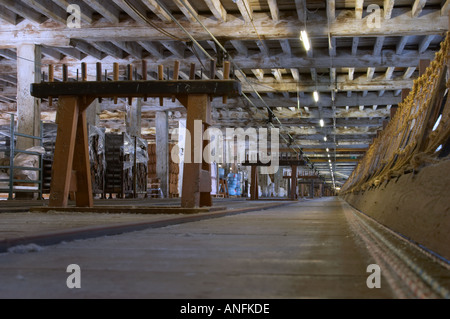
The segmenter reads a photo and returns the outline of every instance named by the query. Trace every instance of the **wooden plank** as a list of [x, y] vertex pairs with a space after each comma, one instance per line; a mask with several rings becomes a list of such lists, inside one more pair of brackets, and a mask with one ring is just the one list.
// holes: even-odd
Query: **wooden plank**
[[258, 189], [258, 167], [256, 166], [252, 166], [251, 169], [251, 175], [250, 194], [250, 199], [253, 200], [258, 200], [259, 196]]
[[293, 165], [292, 167], [291, 165], [291, 176], [294, 178], [291, 178], [291, 186], [290, 199], [293, 200], [297, 199], [297, 166]]
[[227, 12], [221, 3], [221, 1], [219, 0], [204, 0], [210, 10], [216, 18], [216, 19], [220, 21], [225, 22], [227, 21]]
[[78, 98], [73, 96], [69, 96], [65, 97], [60, 97], [58, 111], [58, 124], [54, 158], [52, 170], [51, 189], [51, 193], [49, 199], [49, 206], [56, 207], [67, 207], [71, 176], [72, 172], [77, 126], [79, 111]]
[[92, 82], [88, 81], [84, 82], [67, 82], [69, 83], [58, 82], [48, 83], [50, 82], [36, 83], [32, 84], [31, 89], [31, 96], [45, 98], [50, 95], [55, 96], [74, 96], [94, 95], [98, 97], [111, 97], [115, 96], [126, 97], [142, 97], [147, 96], [160, 97], [158, 96], [170, 97], [173, 95], [198, 94], [210, 94], [216, 96], [228, 95], [233, 96], [240, 95], [240, 82], [235, 80], [165, 80], [161, 81], [155, 80], [147, 81], [124, 81]]
[[75, 142], [73, 164], [73, 168], [76, 172], [77, 185], [76, 198], [76, 207], [93, 207], [93, 201], [91, 177], [88, 144], [88, 136], [86, 118], [86, 107], [92, 103], [93, 99], [91, 99], [84, 104], [80, 99], [78, 103], [80, 107], [77, 123], [77, 130]]
[[[203, 141], [194, 141], [195, 134], [191, 133], [191, 136], [186, 135], [186, 149], [185, 154], [190, 154], [190, 162], [185, 159], [183, 174], [183, 182], [181, 202], [181, 207], [188, 208], [207, 206], [212, 206], [212, 200], [210, 192], [205, 192], [201, 181], [205, 182], [205, 167], [209, 168], [206, 171], [210, 173], [209, 164], [205, 163], [201, 152], [202, 150]], [[181, 100], [187, 110], [186, 129], [190, 132], [194, 132], [199, 129], [204, 131], [204, 126], [195, 128], [195, 121], [199, 119], [202, 123], [208, 125], [211, 120], [211, 108], [210, 99], [207, 94], [190, 94]], [[209, 183], [210, 186], [210, 178]]]

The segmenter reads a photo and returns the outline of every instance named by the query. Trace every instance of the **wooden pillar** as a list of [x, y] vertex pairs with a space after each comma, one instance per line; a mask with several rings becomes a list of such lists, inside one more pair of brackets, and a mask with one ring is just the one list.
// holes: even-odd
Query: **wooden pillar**
[[429, 66], [431, 61], [427, 59], [421, 59], [419, 62], [419, 76], [423, 75], [425, 72], [427, 67]]
[[133, 98], [131, 104], [127, 103], [126, 108], [126, 116], [125, 120], [126, 124], [126, 129], [127, 133], [131, 136], [134, 136], [141, 137], [141, 109], [142, 107], [141, 98]]
[[304, 198], [305, 191], [305, 187], [304, 183], [301, 183], [300, 187], [301, 191], [301, 198]]
[[258, 188], [258, 166], [251, 166], [251, 176], [250, 195], [250, 199], [253, 200], [257, 200], [259, 199]]
[[101, 106], [97, 99], [96, 99], [87, 107], [86, 112], [86, 120], [88, 125], [97, 126], [98, 126], [99, 122], [99, 115], [101, 112]]
[[183, 177], [184, 165], [185, 144], [186, 136], [186, 119], [180, 119], [179, 122], [178, 141], [179, 151], [178, 149], [179, 162], [178, 167], [179, 165], [178, 184], [178, 194], [182, 194]]
[[[188, 208], [207, 206], [212, 206], [211, 189], [211, 184], [210, 165], [204, 161], [203, 152], [204, 143], [208, 141], [203, 141], [201, 136], [208, 127], [211, 122], [211, 108], [210, 99], [207, 94], [190, 94], [180, 100], [187, 109], [186, 129], [190, 132], [190, 136], [186, 135], [186, 145], [190, 145], [190, 149], [186, 149], [185, 154], [185, 159], [183, 175], [183, 189], [181, 201], [181, 206]], [[190, 151], [190, 162], [187, 162], [186, 155]], [[197, 133], [195, 128], [196, 122], [197, 124]], [[198, 127], [199, 122], [201, 125]], [[187, 140], [190, 137], [190, 141]]]
[[[39, 83], [41, 80], [41, 47], [34, 44], [22, 44], [17, 47], [17, 128], [19, 133], [30, 135], [39, 136], [40, 130], [40, 99], [34, 98], [30, 93], [30, 85], [33, 83]], [[18, 137], [17, 142], [17, 148], [23, 150], [38, 145], [38, 141], [30, 138]]]
[[54, 158], [52, 170], [51, 191], [49, 202], [49, 207], [67, 207], [69, 191], [71, 190], [76, 193], [76, 204], [80, 207], [93, 207], [93, 202], [91, 178], [89, 161], [88, 140], [86, 117], [86, 108], [92, 102], [92, 98], [87, 104], [83, 104], [83, 97], [65, 96], [59, 98], [58, 117], [58, 124]]
[[160, 186], [163, 193], [164, 197], [169, 197], [169, 134], [168, 117], [166, 111], [161, 111], [156, 113], [156, 172], [157, 176], [160, 180]]
[[297, 198], [297, 166], [291, 166], [291, 186], [290, 199], [292, 200], [296, 200]]

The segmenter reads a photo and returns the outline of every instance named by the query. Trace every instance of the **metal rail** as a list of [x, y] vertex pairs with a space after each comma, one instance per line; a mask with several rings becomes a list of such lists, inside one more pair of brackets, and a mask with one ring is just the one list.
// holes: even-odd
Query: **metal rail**
[[[11, 118], [10, 125], [9, 139], [10, 137], [9, 153], [9, 166], [0, 166], [0, 169], [9, 169], [9, 179], [0, 179], [0, 182], [9, 182], [9, 188], [0, 188], [0, 193], [8, 193], [8, 200], [14, 199], [14, 193], [25, 192], [38, 193], [38, 199], [42, 199], [43, 175], [43, 154], [36, 152], [18, 149], [16, 148], [15, 143], [16, 136], [38, 140], [42, 147], [43, 135], [42, 121], [40, 124], [40, 136], [35, 136], [16, 132], [15, 125], [15, 114], [10, 114]], [[14, 166], [14, 160], [16, 153], [30, 154], [28, 155], [35, 155], [39, 157], [39, 167]], [[14, 179], [14, 170], [31, 170], [40, 172], [37, 180], [30, 180]], [[14, 183], [19, 183], [37, 184], [38, 185], [37, 189], [19, 189], [14, 187]], [[7, 151], [9, 150], [3, 147], [2, 151]]]

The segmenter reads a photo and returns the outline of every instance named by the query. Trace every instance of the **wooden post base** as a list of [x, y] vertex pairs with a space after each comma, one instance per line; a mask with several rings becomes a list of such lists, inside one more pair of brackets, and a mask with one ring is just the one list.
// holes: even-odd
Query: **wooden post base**
[[61, 96], [59, 99], [59, 107], [57, 111], [58, 126], [57, 133], [50, 191], [49, 206], [54, 207], [68, 207], [69, 192], [72, 190], [75, 195], [76, 206], [81, 207], [93, 207], [93, 200], [90, 169], [88, 146], [88, 136], [85, 109], [92, 103], [93, 98], [69, 96]]

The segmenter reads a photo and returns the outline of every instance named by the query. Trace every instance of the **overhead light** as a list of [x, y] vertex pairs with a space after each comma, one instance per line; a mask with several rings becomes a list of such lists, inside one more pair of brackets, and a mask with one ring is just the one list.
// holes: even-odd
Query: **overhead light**
[[330, 158], [329, 160], [328, 160], [330, 164], [331, 162]]
[[330, 154], [328, 154], [328, 157], [330, 157]]
[[307, 33], [305, 30], [302, 30], [300, 33], [300, 39], [303, 43], [304, 47], [306, 51], [309, 51], [311, 46], [310, 43]]
[[319, 95], [317, 91], [314, 91], [313, 94], [314, 101], [317, 102], [319, 101]]
[[322, 119], [321, 118], [319, 122], [321, 127], [325, 126], [324, 125], [324, 120]]
[[323, 141], [327, 141], [327, 137], [325, 135], [323, 139], [325, 140]]
[[329, 148], [326, 148], [326, 152], [329, 152]]

